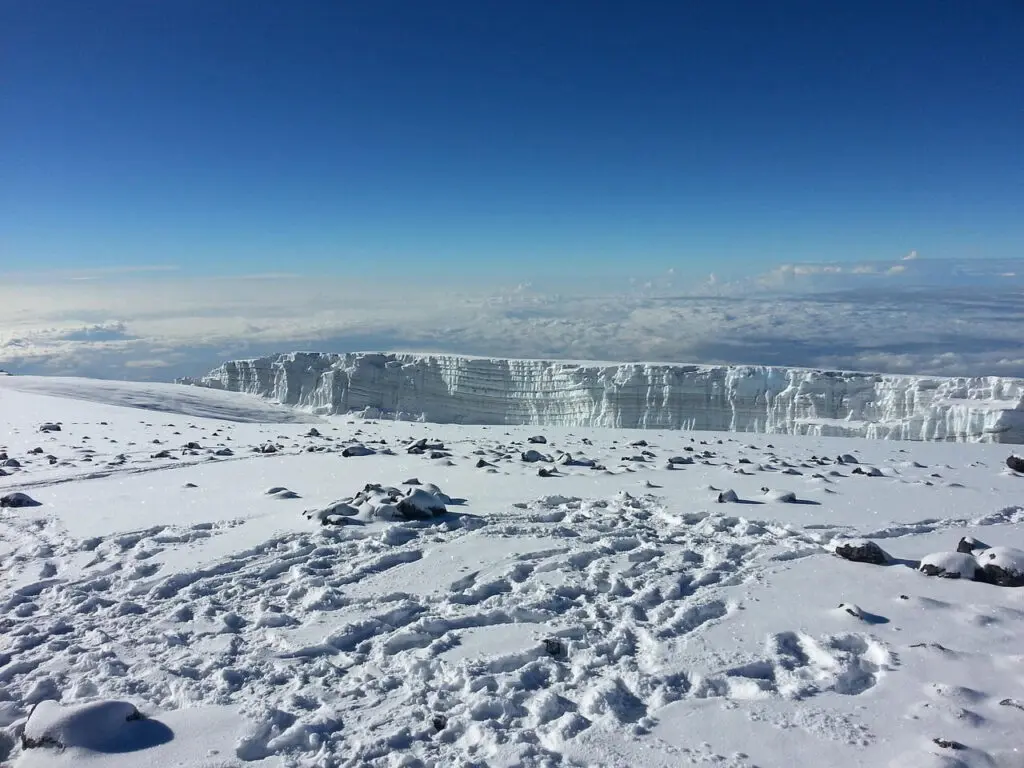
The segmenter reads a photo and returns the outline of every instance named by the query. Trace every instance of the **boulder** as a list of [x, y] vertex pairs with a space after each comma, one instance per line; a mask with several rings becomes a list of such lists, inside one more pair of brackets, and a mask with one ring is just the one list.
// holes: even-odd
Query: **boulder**
[[842, 543], [835, 548], [834, 554], [843, 559], [853, 562], [881, 565], [887, 564], [892, 558], [875, 542], [864, 540], [855, 540]]
[[926, 575], [952, 579], [962, 579], [974, 580], [978, 571], [978, 563], [972, 555], [958, 552], [944, 552], [930, 554], [922, 558], [917, 570]]
[[362, 444], [356, 444], [345, 448], [340, 454], [344, 457], [360, 457], [375, 454], [374, 450]]
[[979, 567], [976, 580], [1000, 586], [1013, 587], [1019, 587], [1024, 586], [1024, 551], [1008, 547], [992, 547], [976, 555], [975, 559]]
[[1024, 474], [1024, 457], [1020, 457], [1015, 455], [1012, 455], [1006, 459], [1006, 466], [1013, 471]]
[[447, 512], [445, 505], [435, 494], [423, 488], [414, 488], [404, 498], [400, 499], [396, 505], [399, 516], [410, 520], [427, 519]]
[[956, 551], [960, 553], [972, 554], [979, 551], [984, 550], [989, 548], [988, 545], [970, 536], [965, 536], [960, 539], [957, 546]]
[[545, 456], [538, 451], [532, 449], [521, 453], [521, 461], [529, 463], [533, 463], [541, 461], [551, 461], [550, 457]]
[[26, 494], [21, 492], [12, 492], [0, 497], [0, 507], [7, 508], [20, 508], [41, 506], [40, 502], [35, 500]]

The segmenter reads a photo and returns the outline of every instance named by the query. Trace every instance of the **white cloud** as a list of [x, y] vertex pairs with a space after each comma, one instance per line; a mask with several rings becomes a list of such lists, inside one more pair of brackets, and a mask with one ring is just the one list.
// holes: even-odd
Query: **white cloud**
[[946, 265], [943, 273], [935, 260], [920, 260], [895, 273], [888, 270], [903, 263], [788, 265], [759, 278], [696, 284], [689, 290], [590, 292], [568, 285], [547, 286], [538, 276], [498, 291], [396, 281], [377, 283], [290, 277], [227, 281], [139, 275], [114, 281], [70, 282], [66, 280], [0, 282], [0, 366], [20, 371], [136, 378], [162, 378], [201, 373], [226, 358], [252, 356], [300, 348], [325, 350], [396, 349], [523, 357], [770, 364], [923, 373], [1024, 375], [1018, 329], [1024, 325], [1024, 281], [1002, 277], [1006, 265]]

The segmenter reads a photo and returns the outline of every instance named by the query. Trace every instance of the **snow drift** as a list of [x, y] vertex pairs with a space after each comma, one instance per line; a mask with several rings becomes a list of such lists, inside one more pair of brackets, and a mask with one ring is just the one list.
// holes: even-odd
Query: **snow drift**
[[383, 353], [299, 353], [228, 362], [201, 378], [178, 382], [252, 394], [324, 414], [361, 413], [365, 416], [464, 424], [523, 424], [740, 431], [923, 440], [1024, 443], [1024, 380], [995, 377], [949, 378], [814, 370], [765, 366], [717, 366], [634, 363], [581, 363], [561, 361], [493, 359], [456, 356]]

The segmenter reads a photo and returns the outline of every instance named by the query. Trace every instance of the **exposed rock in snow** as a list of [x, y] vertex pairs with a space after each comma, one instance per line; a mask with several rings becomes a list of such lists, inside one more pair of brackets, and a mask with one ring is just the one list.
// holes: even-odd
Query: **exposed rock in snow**
[[734, 490], [729, 489], [719, 493], [717, 499], [717, 503], [734, 503], [739, 501], [739, 498], [737, 494]]
[[376, 452], [372, 449], [362, 444], [356, 444], [345, 448], [340, 454], [344, 457], [358, 457], [372, 455]]
[[1012, 455], [1006, 459], [1006, 464], [1008, 468], [1016, 472], [1024, 473], [1024, 458], [1014, 455]]
[[971, 554], [975, 552], [989, 548], [988, 545], [970, 536], [966, 536], [961, 538], [958, 543], [956, 551], [959, 553], [964, 553]]
[[533, 463], [542, 461], [547, 462], [551, 462], [551, 457], [545, 455], [535, 450], [532, 449], [521, 453], [521, 460], [524, 462]]
[[40, 503], [26, 494], [21, 492], [13, 492], [0, 496], [0, 507], [17, 508], [40, 506]]
[[1024, 551], [1008, 547], [993, 547], [985, 550], [976, 556], [980, 571], [977, 576], [977, 580], [1001, 586], [1016, 587], [1024, 586]]
[[195, 382], [203, 386], [249, 393], [326, 413], [373, 412], [392, 418], [440, 422], [703, 429], [927, 440], [935, 439], [1017, 443], [1024, 442], [1024, 380], [994, 377], [952, 378], [890, 375], [753, 366], [713, 366], [631, 363], [617, 364], [471, 358], [458, 356], [369, 353], [328, 354], [294, 353], [226, 363]]
[[63, 430], [59, 423], [43, 423], [39, 428], [39, 432], [59, 432]]
[[854, 562], [884, 565], [890, 562], [890, 557], [879, 545], [874, 542], [866, 540], [854, 540], [842, 543], [835, 547], [834, 553], [841, 558]]
[[921, 561], [918, 570], [927, 575], [956, 579], [960, 578], [974, 580], [978, 569], [978, 564], [974, 557], [969, 554], [952, 552], [943, 552], [926, 555]]
[[444, 502], [438, 496], [423, 488], [415, 488], [410, 491], [408, 495], [398, 501], [397, 508], [400, 515], [408, 519], [426, 519], [447, 512]]

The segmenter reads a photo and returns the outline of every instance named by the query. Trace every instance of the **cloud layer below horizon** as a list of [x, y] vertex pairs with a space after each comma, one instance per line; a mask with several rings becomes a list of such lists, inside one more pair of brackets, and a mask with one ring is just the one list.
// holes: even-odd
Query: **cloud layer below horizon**
[[338, 352], [368, 349], [456, 353], [503, 357], [756, 364], [943, 375], [996, 375], [1024, 377], [1024, 277], [1010, 261], [934, 262], [912, 256], [893, 262], [784, 265], [768, 273], [732, 281], [710, 278], [686, 282], [673, 273], [616, 281], [626, 289], [562, 280], [556, 285], [535, 278], [514, 287], [445, 284], [409, 279], [366, 283], [280, 274], [190, 279], [168, 269], [122, 274], [7, 275], [0, 278], [0, 366], [16, 373], [168, 380], [178, 376], [201, 374], [225, 360], [301, 349]]

